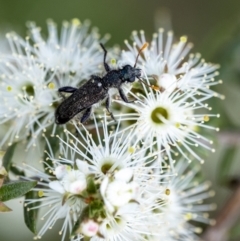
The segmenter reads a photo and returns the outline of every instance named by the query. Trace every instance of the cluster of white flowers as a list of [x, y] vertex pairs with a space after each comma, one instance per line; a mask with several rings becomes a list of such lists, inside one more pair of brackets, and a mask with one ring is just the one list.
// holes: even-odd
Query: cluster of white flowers
[[16, 141], [30, 139], [28, 146], [36, 145], [36, 139], [41, 133], [53, 128], [55, 133], [56, 127], [53, 120], [53, 114], [60, 99], [57, 92], [58, 88], [68, 85], [77, 86], [85, 79], [89, 78], [91, 74], [101, 73], [102, 54], [99, 42], [105, 43], [108, 38], [108, 35], [101, 39], [96, 28], [89, 31], [90, 26], [88, 21], [81, 23], [78, 19], [73, 19], [72, 22], [64, 22], [61, 31], [59, 40], [56, 24], [49, 19], [48, 24], [49, 37], [45, 40], [40, 33], [40, 28], [36, 27], [34, 23], [29, 23], [29, 35], [25, 40], [15, 33], [10, 33], [6, 36], [9, 42], [11, 53], [0, 55], [0, 90], [1, 100], [0, 123], [5, 124], [10, 128], [0, 142], [0, 147], [11, 144]]
[[33, 175], [37, 174], [40, 179], [39, 186], [33, 190], [38, 193], [39, 198], [26, 200], [26, 205], [34, 205], [29, 210], [44, 207], [48, 208], [41, 218], [45, 222], [36, 238], [40, 238], [59, 219], [65, 218], [60, 233], [63, 240], [68, 230], [72, 233], [72, 240], [90, 239], [95, 240], [158, 240], [164, 239], [169, 240], [191, 240], [201, 229], [190, 225], [187, 221], [192, 220], [209, 223], [210, 221], [205, 212], [213, 209], [214, 205], [201, 205], [201, 201], [209, 197], [214, 193], [208, 191], [209, 183], [198, 184], [193, 181], [198, 170], [188, 170], [188, 165], [183, 159], [179, 160], [174, 173], [169, 167], [161, 168], [156, 155], [148, 153], [149, 149], [148, 145], [139, 146], [132, 131], [118, 135], [119, 129], [110, 132], [105, 116], [103, 123], [103, 136], [101, 136], [96, 120], [97, 142], [85, 127], [79, 133], [79, 138], [65, 129], [66, 141], [59, 137], [61, 153], [60, 157], [56, 158], [50, 154], [46, 161], [47, 166], [50, 159], [54, 165], [47, 168], [48, 174], [39, 171], [28, 165], [26, 169]]
[[[49, 38], [43, 38], [38, 27], [33, 23], [28, 23], [29, 35], [25, 40], [13, 32], [7, 35], [11, 50], [10, 54], [0, 54], [0, 123], [6, 127], [6, 133], [0, 142], [0, 146], [4, 147], [18, 141], [26, 141], [28, 148], [38, 145], [39, 136], [45, 143], [47, 156], [43, 161], [45, 169], [41, 171], [25, 163], [26, 180], [39, 179], [38, 186], [32, 190], [37, 193], [38, 198], [26, 199], [25, 206], [30, 210], [46, 209], [42, 217], [43, 226], [36, 236], [37, 240], [61, 218], [63, 222], [60, 232], [62, 241], [70, 233], [70, 240], [115, 241], [198, 240], [203, 227], [194, 226], [197, 222], [209, 224], [215, 222], [208, 217], [207, 212], [215, 208], [213, 204], [203, 204], [204, 200], [212, 196], [214, 192], [209, 190], [209, 183], [201, 180], [199, 164], [204, 162], [202, 155], [203, 150], [214, 151], [207, 130], [219, 131], [208, 123], [211, 118], [220, 116], [210, 112], [211, 108], [207, 102], [212, 97], [225, 98], [210, 88], [222, 81], [216, 80], [218, 65], [207, 63], [200, 58], [200, 54], [189, 54], [192, 47], [184, 36], [175, 44], [173, 32], [165, 34], [161, 28], [148, 45], [143, 31], [132, 33], [133, 45], [125, 40], [128, 50], [123, 52], [115, 66], [134, 65], [140, 48], [145, 46], [137, 61], [137, 68], [141, 69], [141, 82], [135, 81], [128, 89], [129, 99], [133, 98], [135, 102], [127, 103], [113, 95], [111, 110], [117, 121], [113, 121], [98, 107], [98, 114], [93, 114], [86, 125], [79, 125], [75, 122], [59, 127], [54, 122], [54, 113], [61, 100], [57, 90], [64, 86], [78, 87], [92, 75], [104, 75], [103, 60], [103, 52], [99, 44], [107, 41], [108, 35], [100, 39], [97, 29], [90, 30], [88, 21], [82, 23], [75, 19], [71, 22], [64, 22], [59, 35], [55, 22], [51, 20], [47, 21]], [[111, 57], [116, 58], [116, 54], [112, 49], [108, 51]], [[61, 142], [57, 149], [56, 142]]]

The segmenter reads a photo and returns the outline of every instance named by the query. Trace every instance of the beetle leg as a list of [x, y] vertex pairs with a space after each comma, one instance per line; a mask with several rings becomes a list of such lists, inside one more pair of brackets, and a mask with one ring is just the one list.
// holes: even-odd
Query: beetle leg
[[109, 95], [106, 99], [105, 106], [106, 104], [106, 108], [112, 119], [116, 122], [116, 120], [111, 111], [110, 110], [110, 98]]
[[126, 96], [122, 88], [117, 89], [119, 90], [120, 97], [121, 97], [123, 101], [127, 103], [131, 103], [135, 101], [129, 101]]
[[107, 51], [101, 42], [100, 45], [102, 48], [104, 52], [104, 66], [106, 71], [109, 72], [111, 70], [109, 66], [106, 62]]
[[62, 92], [69, 93], [73, 93], [77, 90], [79, 90], [77, 88], [69, 86], [65, 86], [60, 88], [59, 87], [58, 91], [60, 95], [64, 100], [65, 98], [65, 97], [62, 93]]
[[90, 117], [91, 113], [92, 107], [89, 107], [89, 109], [88, 107], [82, 116], [80, 121], [82, 122], [80, 123], [85, 123], [83, 122], [88, 121], [86, 120]]
[[73, 93], [77, 90], [79, 89], [74, 87], [69, 86], [65, 86], [58, 89], [59, 92]]

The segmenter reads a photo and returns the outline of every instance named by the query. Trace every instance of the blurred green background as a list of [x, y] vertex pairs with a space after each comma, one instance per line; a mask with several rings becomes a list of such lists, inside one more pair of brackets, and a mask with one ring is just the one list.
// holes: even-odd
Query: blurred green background
[[[168, 15], [168, 12], [171, 16], [172, 26], [177, 36], [178, 35], [186, 34], [197, 46], [205, 41], [206, 37], [218, 26], [231, 28], [239, 13], [240, 9], [239, 0], [231, 0], [227, 1], [223, 0], [164, 0], [117, 0], [68, 0], [26, 0], [22, 1], [16, 0], [0, 0], [0, 24], [3, 26], [13, 27], [23, 34], [25, 31], [25, 22], [31, 20], [35, 21], [44, 28], [46, 19], [51, 18], [58, 23], [77, 17], [81, 20], [86, 19], [90, 19], [95, 26], [99, 27], [102, 33], [110, 32], [112, 36], [111, 43], [121, 43], [126, 38], [128, 38], [132, 30], [137, 30], [144, 29], [149, 35], [160, 26], [158, 24], [165, 24], [163, 20], [164, 18], [163, 14]], [[161, 16], [157, 16], [158, 12], [163, 13]], [[155, 21], [157, 17], [161, 21]]]
[[[0, 0], [0, 37], [8, 31], [15, 31], [23, 36], [27, 35], [25, 24], [29, 20], [34, 21], [46, 32], [46, 20], [50, 18], [61, 26], [61, 21], [76, 18], [81, 20], [90, 19], [93, 25], [99, 28], [101, 34], [110, 33], [112, 37], [107, 45], [119, 44], [122, 48], [124, 39], [129, 39], [132, 30], [145, 30], [146, 34], [150, 39], [152, 35], [159, 27], [163, 27], [167, 30], [172, 29], [177, 38], [183, 35], [187, 35], [190, 42], [194, 43], [193, 52], [200, 52], [207, 62], [221, 63], [220, 78], [224, 80], [224, 84], [217, 87], [217, 91], [225, 95], [227, 100], [223, 101], [217, 99], [213, 100], [211, 104], [215, 113], [221, 113], [221, 118], [214, 123], [220, 126], [221, 130], [215, 138], [216, 153], [209, 156], [203, 166], [206, 178], [210, 179], [216, 192], [214, 200], [218, 205], [218, 209], [212, 214], [213, 218], [220, 212], [223, 205], [232, 192], [226, 185], [229, 176], [240, 176], [240, 61], [240, 0], [129, 0], [7, 0]], [[5, 241], [32, 240], [33, 236], [24, 225], [20, 200], [9, 202], [9, 206], [15, 211], [10, 214], [0, 214], [0, 240]], [[240, 230], [238, 222], [229, 240], [240, 240]], [[42, 240], [52, 240], [51, 234], [48, 233]]]

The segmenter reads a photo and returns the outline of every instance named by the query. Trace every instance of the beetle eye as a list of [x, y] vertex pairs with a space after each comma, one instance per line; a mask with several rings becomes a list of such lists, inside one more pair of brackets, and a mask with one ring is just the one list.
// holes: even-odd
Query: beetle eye
[[135, 80], [135, 76], [133, 76], [129, 78], [129, 82], [134, 82]]

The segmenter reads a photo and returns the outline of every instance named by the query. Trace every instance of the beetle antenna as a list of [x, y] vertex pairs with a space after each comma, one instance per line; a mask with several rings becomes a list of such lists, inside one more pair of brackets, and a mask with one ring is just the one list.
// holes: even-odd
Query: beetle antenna
[[141, 53], [144, 49], [148, 47], [148, 45], [149, 45], [146, 41], [140, 49], [136, 58], [135, 65], [134, 63], [134, 68], [135, 68], [139, 57]]

